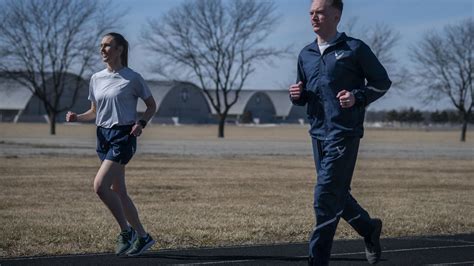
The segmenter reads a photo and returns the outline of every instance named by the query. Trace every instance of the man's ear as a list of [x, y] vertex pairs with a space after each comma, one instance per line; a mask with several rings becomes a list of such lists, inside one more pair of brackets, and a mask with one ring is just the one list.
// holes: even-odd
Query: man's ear
[[342, 14], [339, 10], [336, 12], [335, 19], [337, 23], [339, 23], [341, 19], [342, 15]]

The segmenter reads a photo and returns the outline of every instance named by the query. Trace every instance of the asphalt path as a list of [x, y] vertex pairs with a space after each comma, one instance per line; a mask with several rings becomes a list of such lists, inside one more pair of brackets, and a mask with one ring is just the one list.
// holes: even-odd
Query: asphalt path
[[[17, 265], [307, 265], [307, 244], [303, 243], [262, 245], [176, 250], [163, 250], [156, 252], [148, 252], [139, 257], [131, 258], [121, 258], [109, 253], [55, 256], [8, 258], [0, 258], [0, 266]], [[376, 265], [474, 265], [474, 234], [468, 234], [445, 236], [428, 236], [382, 239], [383, 252], [381, 261]], [[333, 245], [331, 260], [331, 265], [368, 265], [365, 259], [363, 240], [337, 240]]]

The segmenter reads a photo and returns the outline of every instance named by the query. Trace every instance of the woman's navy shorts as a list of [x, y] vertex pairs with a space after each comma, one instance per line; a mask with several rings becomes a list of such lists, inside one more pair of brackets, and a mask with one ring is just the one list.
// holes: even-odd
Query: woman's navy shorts
[[117, 125], [110, 128], [97, 127], [97, 146], [96, 150], [99, 157], [101, 161], [110, 160], [124, 165], [128, 163], [133, 156], [136, 150], [136, 137], [130, 134], [132, 129], [133, 125], [123, 125], [119, 126]]

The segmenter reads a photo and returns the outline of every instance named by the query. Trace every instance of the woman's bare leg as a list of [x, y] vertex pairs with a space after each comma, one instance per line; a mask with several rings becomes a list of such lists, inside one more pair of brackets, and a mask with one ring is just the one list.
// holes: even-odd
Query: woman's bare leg
[[94, 190], [100, 198], [112, 213], [114, 217], [118, 223], [122, 231], [127, 230], [129, 226], [128, 226], [120, 198], [116, 192], [111, 189], [111, 187], [115, 180], [119, 179], [124, 176], [124, 165], [108, 160], [104, 160], [101, 165], [96, 175], [94, 182]]
[[137, 209], [129, 196], [127, 192], [125, 180], [125, 176], [123, 175], [114, 180], [112, 188], [118, 195], [121, 201], [124, 212], [127, 219], [130, 224], [137, 231], [138, 235], [142, 237], [146, 236], [146, 233], [140, 221]]

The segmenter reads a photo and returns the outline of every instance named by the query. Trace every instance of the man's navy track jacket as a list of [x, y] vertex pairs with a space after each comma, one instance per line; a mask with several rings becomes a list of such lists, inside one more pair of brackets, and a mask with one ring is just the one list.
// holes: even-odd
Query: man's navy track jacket
[[[311, 136], [319, 139], [326, 140], [352, 136], [363, 137], [363, 124], [365, 113], [365, 107], [372, 102], [384, 95], [391, 86], [391, 82], [385, 69], [368, 46], [360, 40], [349, 37], [342, 33], [322, 55], [316, 41], [306, 46], [299, 54], [297, 73], [297, 84], [300, 80], [303, 84], [303, 90], [301, 96], [298, 100], [292, 100], [293, 104], [303, 106], [307, 104], [307, 112], [309, 121], [311, 125], [310, 132]], [[356, 99], [355, 105], [350, 108], [342, 108], [336, 95], [340, 91], [344, 89], [353, 93]]]

